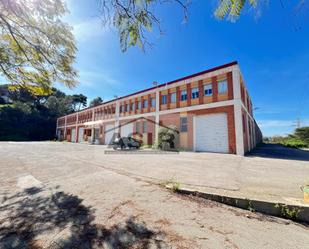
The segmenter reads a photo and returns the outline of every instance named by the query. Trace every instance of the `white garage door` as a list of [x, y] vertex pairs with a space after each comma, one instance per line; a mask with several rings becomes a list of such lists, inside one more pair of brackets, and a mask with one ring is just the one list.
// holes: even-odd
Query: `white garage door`
[[79, 128], [78, 139], [78, 141], [79, 143], [84, 142], [84, 128]]
[[111, 125], [106, 125], [105, 128], [105, 144], [111, 144], [113, 142], [114, 130], [114, 124], [109, 124]]
[[121, 135], [122, 137], [126, 137], [131, 136], [132, 138], [133, 132], [133, 121], [132, 123], [128, 123], [121, 126]]
[[71, 132], [71, 142], [75, 142], [76, 140], [76, 129], [72, 129]]
[[212, 152], [227, 153], [229, 152], [228, 139], [227, 114], [223, 113], [218, 114], [212, 114], [200, 116], [194, 116], [194, 137], [195, 141], [194, 145], [195, 147], [195, 151], [207, 151]]

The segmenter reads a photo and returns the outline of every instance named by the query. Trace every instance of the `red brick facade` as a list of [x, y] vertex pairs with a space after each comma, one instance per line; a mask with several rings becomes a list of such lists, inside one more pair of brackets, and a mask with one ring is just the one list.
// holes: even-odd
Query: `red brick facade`
[[[194, 148], [193, 143], [193, 137], [194, 131], [193, 122], [194, 116], [221, 113], [227, 114], [228, 141], [229, 153], [238, 153], [240, 145], [245, 152], [253, 148], [258, 141], [260, 141], [261, 133], [252, 116], [252, 103], [241, 76], [238, 78], [233, 74], [234, 70], [239, 70], [235, 62], [186, 77], [132, 94], [102, 104], [102, 105], [86, 109], [76, 113], [57, 119], [57, 126], [66, 139], [71, 140], [72, 134], [72, 129], [76, 129], [76, 140], [78, 141], [79, 133], [79, 127], [83, 127], [86, 129], [99, 129], [100, 142], [104, 144], [105, 128], [107, 124], [115, 124], [119, 121], [119, 132], [121, 135], [122, 125], [133, 120], [133, 129], [132, 133], [136, 135], [138, 123], [140, 133], [145, 144], [154, 144], [157, 132], [154, 122], [156, 116], [160, 124], [164, 126], [174, 125], [180, 131], [180, 121], [181, 117], [187, 117], [187, 130], [179, 133], [180, 141], [181, 146], [191, 150]], [[181, 100], [181, 91], [186, 91], [187, 97], [186, 99]], [[223, 84], [226, 82], [227, 91], [224, 91], [224, 85], [220, 85], [220, 94], [218, 91], [218, 83]], [[238, 109], [234, 110], [238, 105], [233, 105], [241, 100], [242, 109]], [[198, 95], [192, 96], [192, 89], [198, 89]], [[166, 94], [166, 103], [162, 103], [162, 96]], [[152, 98], [159, 102], [153, 105]], [[234, 99], [235, 93], [239, 96], [238, 99]], [[241, 113], [235, 117], [237, 110]], [[236, 135], [242, 137], [236, 140]], [[233, 79], [238, 80], [233, 83]], [[147, 120], [147, 124], [143, 123]]]

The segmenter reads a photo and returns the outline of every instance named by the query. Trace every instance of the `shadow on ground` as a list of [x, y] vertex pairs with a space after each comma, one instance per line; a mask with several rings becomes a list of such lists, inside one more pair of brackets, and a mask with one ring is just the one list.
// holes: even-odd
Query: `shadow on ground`
[[309, 151], [307, 151], [299, 149], [290, 148], [277, 144], [261, 144], [249, 153], [246, 155], [249, 157], [259, 157], [270, 158], [279, 159], [292, 160], [309, 161]]
[[125, 222], [113, 226], [108, 228], [103, 225], [94, 223], [94, 209], [86, 206], [82, 204], [82, 200], [77, 196], [58, 191], [52, 194], [51, 192], [40, 188], [31, 188], [13, 195], [3, 197], [0, 203], [0, 234], [0, 248], [10, 249], [11, 248], [40, 248], [44, 246], [37, 243], [38, 236], [49, 236], [47, 248], [96, 248], [100, 247], [109, 248], [161, 248], [166, 246], [162, 240], [165, 234], [159, 231], [153, 231], [147, 228], [144, 222], [139, 222], [133, 217], [128, 217]]

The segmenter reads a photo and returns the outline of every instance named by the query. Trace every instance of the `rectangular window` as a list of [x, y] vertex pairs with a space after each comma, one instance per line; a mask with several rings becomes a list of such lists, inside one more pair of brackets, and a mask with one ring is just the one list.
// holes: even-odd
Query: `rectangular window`
[[153, 96], [153, 98], [151, 98], [151, 106], [154, 107], [156, 106], [156, 100]]
[[119, 112], [122, 113], [122, 105], [120, 105], [120, 109]]
[[187, 132], [187, 117], [181, 117], [180, 120], [180, 131], [183, 132]]
[[195, 99], [199, 97], [199, 89], [197, 88], [192, 88], [192, 92], [191, 97], [193, 99]]
[[208, 85], [204, 85], [204, 95], [207, 96], [212, 96], [212, 84], [206, 84]]
[[135, 111], [135, 105], [134, 101], [131, 105], [131, 110], [134, 111]]
[[161, 104], [163, 105], [167, 104], [167, 95], [162, 95], [162, 100]]
[[143, 124], [143, 133], [147, 133], [147, 121], [144, 121]]
[[126, 112], [129, 112], [129, 104], [126, 104]]
[[186, 90], [182, 90], [181, 93], [180, 100], [182, 101], [186, 101], [187, 99], [187, 91]]
[[218, 92], [219, 94], [223, 94], [227, 92], [227, 81], [225, 80], [223, 81], [219, 81], [218, 84]]
[[176, 92], [170, 94], [172, 95], [170, 96], [171, 98], [171, 103], [176, 103]]
[[137, 109], [141, 110], [141, 101], [138, 101], [138, 108]]
[[143, 106], [144, 108], [148, 108], [148, 100], [144, 100]]

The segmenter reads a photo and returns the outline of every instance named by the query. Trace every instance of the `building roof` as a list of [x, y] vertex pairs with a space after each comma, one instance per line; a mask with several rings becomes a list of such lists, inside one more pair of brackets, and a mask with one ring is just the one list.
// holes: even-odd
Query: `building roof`
[[[149, 88], [120, 97], [104, 102], [99, 105], [95, 106], [96, 108], [98, 107], [114, 101], [126, 98], [132, 96], [158, 88], [178, 82], [184, 80], [188, 79], [211, 72], [215, 71], [238, 64], [238, 62], [236, 61], [232, 61], [232, 62], [215, 67], [209, 69], [193, 74], [164, 83], [160, 84], [160, 85]], [[71, 115], [75, 113], [82, 112], [89, 109], [90, 109], [95, 107], [88, 107], [81, 110], [80, 110], [68, 115]]]

